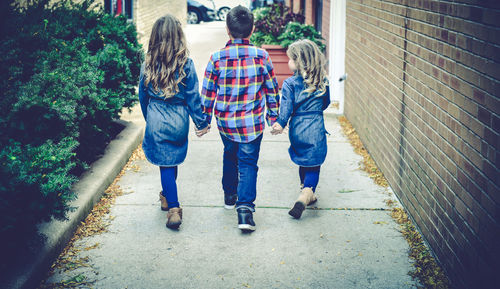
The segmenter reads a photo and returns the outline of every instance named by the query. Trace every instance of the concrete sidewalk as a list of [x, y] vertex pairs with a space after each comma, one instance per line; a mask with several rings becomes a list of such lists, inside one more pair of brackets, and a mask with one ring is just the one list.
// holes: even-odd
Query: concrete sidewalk
[[[133, 164], [135, 169], [126, 171], [118, 183], [124, 192], [111, 211], [112, 219], [109, 232], [79, 240], [76, 245], [83, 248], [97, 245], [95, 249], [79, 251], [79, 257], [88, 257], [91, 266], [65, 272], [59, 271], [46, 282], [59, 282], [80, 276], [92, 282], [91, 288], [416, 288], [416, 284], [407, 274], [412, 268], [407, 254], [408, 245], [397, 229], [397, 225], [391, 218], [384, 200], [395, 198], [387, 190], [374, 184], [367, 174], [358, 169], [361, 157], [356, 155], [345, 137], [335, 116], [327, 113], [325, 117], [327, 129], [331, 134], [328, 140], [328, 157], [321, 170], [316, 209], [308, 209], [298, 221], [286, 214], [299, 192], [298, 167], [290, 161], [287, 151], [289, 144], [287, 135], [273, 136], [266, 130], [262, 144], [259, 164], [257, 208], [254, 218], [258, 229], [253, 234], [242, 234], [237, 228], [236, 211], [223, 209], [223, 194], [220, 181], [222, 174], [222, 144], [216, 128], [202, 138], [196, 138], [192, 131], [187, 159], [179, 168], [178, 186], [180, 202], [184, 209], [183, 224], [178, 232], [165, 228], [166, 214], [159, 209], [158, 193], [161, 189], [159, 169], [144, 160], [136, 160]], [[214, 22], [201, 25], [188, 25], [185, 30], [201, 83], [203, 70], [211, 52], [224, 46], [227, 39], [223, 22]]]

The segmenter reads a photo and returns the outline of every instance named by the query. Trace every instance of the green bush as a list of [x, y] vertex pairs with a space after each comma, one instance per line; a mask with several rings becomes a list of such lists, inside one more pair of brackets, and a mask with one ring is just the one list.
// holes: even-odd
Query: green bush
[[75, 4], [68, 0], [58, 1], [40, 0], [30, 2], [29, 7], [20, 7], [15, 1], [3, 2], [0, 7], [3, 14], [0, 20], [0, 31], [2, 39], [0, 43], [0, 103], [2, 110], [0, 117], [0, 192], [0, 235], [5, 236], [0, 254], [2, 258], [21, 246], [29, 244], [29, 240], [36, 236], [36, 226], [40, 221], [64, 217], [68, 209], [68, 201], [74, 198], [71, 188], [80, 173], [103, 149], [110, 140], [115, 126], [113, 121], [118, 119], [123, 108], [129, 108], [137, 102], [136, 89], [142, 58], [142, 48], [138, 43], [135, 27], [122, 16], [116, 17], [106, 14], [90, 0]]
[[308, 39], [316, 43], [323, 53], [326, 47], [322, 40], [323, 39], [320, 33], [311, 25], [306, 24], [302, 24], [295, 22], [291, 22], [286, 25], [284, 32], [277, 37], [280, 42], [280, 46], [287, 47], [295, 41], [304, 39]]
[[255, 45], [259, 46], [263, 44], [281, 45], [281, 40], [277, 39], [284, 31], [288, 23], [293, 22], [300, 23], [304, 23], [304, 16], [299, 14], [293, 13], [290, 8], [283, 3], [277, 3], [268, 7], [256, 9], [254, 12], [255, 20], [255, 29], [250, 39]]
[[302, 15], [293, 13], [284, 3], [279, 3], [268, 7], [256, 9], [254, 12], [255, 22], [255, 30], [251, 37], [251, 41], [255, 44], [259, 46], [263, 44], [280, 45], [286, 48], [295, 41], [302, 39], [308, 39], [316, 43], [324, 53], [325, 47], [321, 34], [311, 25], [304, 24], [304, 16]]
[[37, 237], [34, 225], [50, 217], [63, 218], [66, 211], [66, 203], [74, 197], [70, 187], [76, 178], [69, 173], [75, 164], [72, 160], [74, 156], [73, 151], [77, 145], [77, 141], [69, 137], [63, 139], [58, 143], [48, 140], [39, 146], [23, 145], [18, 142], [12, 141], [0, 151], [0, 161], [2, 165], [0, 172], [3, 180], [0, 185], [0, 196], [2, 212], [1, 224], [2, 242], [5, 246], [2, 250], [8, 249], [7, 253], [13, 254], [17, 252], [20, 245], [27, 245], [30, 240]]

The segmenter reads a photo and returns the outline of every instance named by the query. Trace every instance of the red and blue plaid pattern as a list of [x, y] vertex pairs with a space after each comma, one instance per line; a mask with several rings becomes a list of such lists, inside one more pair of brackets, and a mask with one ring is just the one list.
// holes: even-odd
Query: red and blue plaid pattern
[[221, 134], [234, 141], [246, 143], [256, 139], [264, 130], [264, 106], [267, 106], [266, 118], [268, 125], [272, 125], [277, 119], [279, 102], [278, 85], [268, 53], [264, 50], [254, 46], [246, 39], [235, 39], [229, 41], [223, 49], [212, 54], [205, 72], [202, 89], [202, 109], [210, 124], [214, 108], [218, 127]]

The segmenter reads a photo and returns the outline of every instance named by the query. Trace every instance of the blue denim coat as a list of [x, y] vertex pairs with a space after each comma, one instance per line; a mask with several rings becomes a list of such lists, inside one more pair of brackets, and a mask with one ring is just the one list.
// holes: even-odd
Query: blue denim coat
[[209, 125], [202, 114], [201, 105], [201, 97], [199, 93], [199, 85], [193, 61], [189, 58], [183, 68], [186, 74], [179, 87], [179, 92], [172, 97], [165, 99], [163, 92], [154, 90], [151, 84], [146, 87], [144, 84], [144, 65], [142, 66], [139, 84], [139, 97], [141, 108], [146, 124], [145, 133], [142, 146], [146, 157], [151, 163], [160, 166], [176, 166], [183, 162], [187, 154], [189, 125], [189, 117], [190, 115], [197, 129], [202, 129]]
[[327, 132], [324, 125], [323, 112], [330, 103], [330, 96], [328, 86], [325, 93], [319, 95], [316, 91], [312, 93], [303, 92], [305, 88], [302, 77], [296, 74], [284, 81], [282, 88], [282, 94], [280, 108], [280, 113], [277, 122], [284, 128], [289, 121], [289, 137], [291, 145], [288, 151], [293, 162], [300, 166], [308, 167], [319, 166], [324, 162], [327, 152], [327, 143], [326, 136]]

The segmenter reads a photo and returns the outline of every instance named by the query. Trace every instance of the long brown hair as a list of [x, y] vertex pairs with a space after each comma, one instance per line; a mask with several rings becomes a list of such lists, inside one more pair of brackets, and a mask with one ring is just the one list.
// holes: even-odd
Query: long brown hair
[[[179, 91], [178, 85], [186, 75], [183, 68], [188, 58], [189, 53], [187, 48], [185, 36], [183, 32], [181, 24], [174, 16], [167, 14], [156, 21], [153, 26], [146, 56], [144, 76], [145, 74], [145, 85], [152, 84], [154, 90], [163, 92], [166, 98], [171, 97]], [[175, 71], [178, 71], [178, 78], [175, 77]]]
[[312, 92], [316, 90], [321, 94], [326, 91], [326, 87], [328, 83], [327, 73], [325, 68], [326, 64], [325, 58], [315, 43], [307, 39], [299, 40], [293, 43], [288, 47], [287, 52], [288, 57], [294, 61], [298, 73], [303, 79], [306, 87], [305, 92]]

